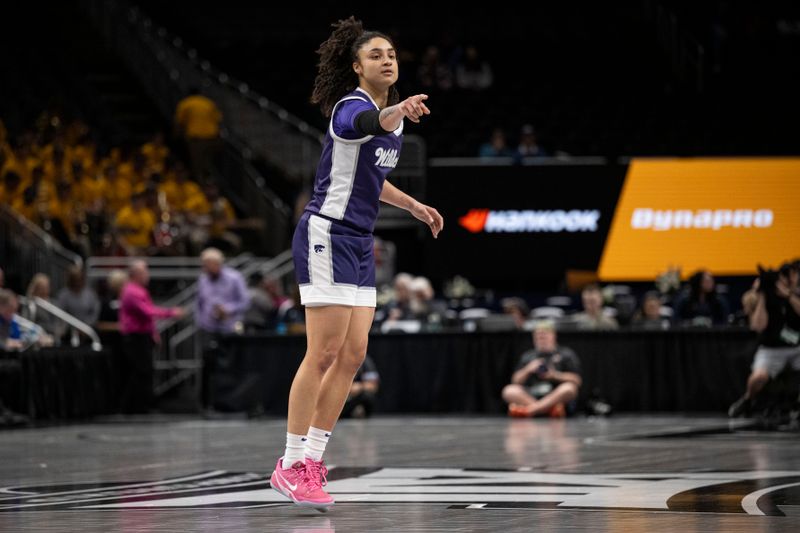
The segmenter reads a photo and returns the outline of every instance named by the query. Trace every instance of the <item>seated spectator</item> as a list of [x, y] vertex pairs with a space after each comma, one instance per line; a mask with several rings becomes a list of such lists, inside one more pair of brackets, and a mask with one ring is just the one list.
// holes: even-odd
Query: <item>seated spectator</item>
[[185, 205], [189, 219], [195, 227], [191, 235], [192, 244], [196, 247], [214, 247], [226, 252], [235, 252], [241, 247], [241, 238], [229, 229], [237, 222], [235, 212], [229, 201], [219, 193], [219, 188], [215, 183], [204, 186], [204, 192], [192, 196]]
[[434, 300], [435, 293], [429, 280], [424, 277], [420, 276], [413, 279], [409, 285], [410, 295], [410, 302], [409, 307], [411, 312], [412, 318], [425, 322], [430, 320], [433, 316], [443, 311], [440, 304]]
[[248, 290], [250, 300], [250, 304], [244, 316], [244, 326], [246, 331], [263, 331], [273, 329], [276, 322], [278, 308], [267, 290], [265, 286], [265, 277], [260, 273], [255, 273], [250, 280], [250, 286]]
[[523, 417], [548, 415], [556, 417], [562, 417], [575, 411], [575, 404], [582, 382], [579, 359], [571, 349], [558, 345], [554, 323], [550, 321], [540, 321], [534, 329], [533, 336], [534, 349], [524, 352], [509, 384], [502, 391], [502, 399], [509, 404], [509, 415]]
[[14, 351], [23, 348], [22, 333], [18, 321], [14, 318], [18, 308], [18, 301], [16, 296], [12, 291], [5, 289], [0, 289], [0, 351]]
[[407, 320], [412, 318], [410, 285], [414, 278], [410, 274], [404, 273], [398, 273], [394, 279], [394, 295], [390, 301], [386, 304], [386, 311], [387, 321]]
[[99, 318], [101, 307], [100, 302], [97, 295], [93, 289], [87, 286], [83, 269], [79, 266], [72, 266], [68, 272], [66, 287], [62, 288], [59, 292], [56, 299], [56, 305], [82, 322], [90, 326], [94, 327]]
[[458, 87], [462, 89], [479, 91], [487, 89], [493, 84], [493, 75], [491, 67], [486, 61], [482, 60], [475, 46], [468, 46], [465, 51], [464, 59], [456, 66], [456, 83]]
[[50, 300], [50, 280], [48, 276], [42, 273], [38, 273], [33, 276], [28, 286], [26, 292], [27, 300], [21, 310], [20, 315], [41, 327], [46, 338], [43, 339], [44, 344], [50, 345], [53, 344], [53, 338], [58, 338], [62, 330], [59, 320], [53, 315], [47, 311], [40, 308], [35, 301], [37, 297], [49, 302]]
[[603, 309], [603, 296], [599, 286], [593, 284], [584, 288], [582, 292], [582, 303], [584, 308], [583, 312], [575, 314], [573, 318], [578, 328], [584, 330], [616, 330], [619, 326], [615, 319], [604, 314]]
[[344, 407], [341, 414], [341, 418], [366, 418], [371, 416], [379, 386], [379, 375], [376, 366], [368, 354], [356, 374], [352, 384]]
[[172, 211], [185, 214], [187, 211], [191, 211], [190, 206], [202, 202], [199, 197], [203, 195], [202, 191], [198, 184], [189, 179], [189, 175], [187, 170], [184, 165], [176, 162], [174, 172], [166, 175], [164, 180], [159, 187], [159, 192], [163, 192], [166, 196], [167, 203]]
[[661, 300], [658, 291], [650, 291], [643, 296], [640, 310], [636, 314], [632, 323], [632, 327], [636, 329], [651, 330], [662, 330], [669, 329], [670, 321], [661, 315]]
[[21, 176], [17, 173], [13, 171], [9, 171], [2, 176], [3, 180], [2, 187], [0, 187], [0, 204], [3, 205], [11, 206], [20, 199], [21, 200], [24, 189]]
[[120, 242], [130, 256], [146, 255], [148, 249], [152, 244], [153, 233], [156, 226], [156, 217], [152, 210], [146, 206], [146, 195], [143, 190], [134, 194], [131, 199], [131, 204], [123, 208], [116, 216], [115, 225]]
[[165, 144], [165, 138], [164, 133], [159, 131], [154, 134], [150, 141], [141, 146], [140, 150], [145, 159], [148, 166], [153, 172], [163, 173], [166, 159], [169, 155], [169, 149]]
[[537, 136], [534, 128], [531, 124], [526, 124], [521, 128], [520, 137], [520, 141], [515, 155], [520, 158], [527, 157], [544, 157], [548, 155], [544, 149], [538, 144]]
[[723, 325], [728, 323], [729, 307], [725, 298], [717, 292], [714, 278], [708, 270], [700, 270], [692, 275], [688, 282], [688, 286], [676, 299], [674, 305], [674, 318], [676, 323], [684, 325], [700, 326]]
[[301, 303], [300, 297], [299, 286], [294, 285], [291, 292], [291, 297], [287, 298], [278, 308], [278, 322], [276, 330], [279, 333], [286, 333], [298, 335], [305, 334], [306, 330], [305, 321], [305, 310]]
[[441, 91], [449, 91], [453, 85], [453, 78], [452, 73], [448, 67], [440, 61], [440, 52], [437, 46], [429, 46], [424, 54], [417, 72], [417, 80], [420, 86], [428, 90], [432, 90], [437, 89]]
[[518, 329], [522, 329], [528, 319], [530, 312], [530, 310], [526, 302], [522, 298], [514, 297], [505, 298], [500, 302], [503, 308], [503, 312], [513, 317], [515, 325]]
[[508, 147], [505, 134], [502, 128], [495, 128], [493, 131], [489, 142], [485, 143], [480, 146], [478, 155], [482, 158], [509, 157], [514, 157], [514, 151]]
[[121, 176], [115, 164], [111, 163], [104, 167], [103, 176], [108, 185], [105, 189], [104, 202], [110, 213], [118, 213], [130, 204], [132, 195], [132, 187], [130, 181]]

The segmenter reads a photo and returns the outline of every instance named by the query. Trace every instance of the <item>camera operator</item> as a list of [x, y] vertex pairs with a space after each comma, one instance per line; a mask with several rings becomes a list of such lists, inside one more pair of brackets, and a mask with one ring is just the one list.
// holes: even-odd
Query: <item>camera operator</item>
[[780, 266], [779, 271], [759, 269], [760, 275], [754, 282], [752, 288], [743, 295], [742, 304], [749, 321], [750, 328], [759, 333], [759, 344], [748, 380], [745, 394], [730, 406], [728, 413], [731, 418], [750, 413], [755, 397], [769, 381], [777, 376], [790, 364], [793, 370], [800, 370], [800, 292], [797, 287], [800, 276], [800, 260]]
[[517, 370], [512, 376], [510, 384], [503, 388], [502, 397], [509, 405], [509, 416], [524, 417], [546, 415], [562, 417], [573, 412], [581, 383], [579, 359], [571, 349], [557, 344], [555, 327], [553, 321], [542, 321], [537, 324], [533, 333], [534, 349], [526, 351], [521, 357]]

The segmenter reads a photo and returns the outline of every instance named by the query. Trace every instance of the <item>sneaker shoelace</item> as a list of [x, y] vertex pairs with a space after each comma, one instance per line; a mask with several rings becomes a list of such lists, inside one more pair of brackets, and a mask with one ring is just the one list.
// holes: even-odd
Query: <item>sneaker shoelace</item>
[[320, 488], [328, 484], [326, 477], [328, 473], [328, 469], [324, 465], [323, 461], [315, 462], [317, 461], [309, 461], [306, 465], [306, 481], [314, 488]]

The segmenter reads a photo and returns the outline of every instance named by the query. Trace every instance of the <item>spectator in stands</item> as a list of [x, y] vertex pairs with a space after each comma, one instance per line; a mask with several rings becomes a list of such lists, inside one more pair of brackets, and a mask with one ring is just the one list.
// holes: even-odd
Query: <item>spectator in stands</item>
[[434, 299], [435, 293], [429, 280], [421, 275], [412, 279], [409, 285], [410, 297], [409, 307], [413, 318], [425, 321], [434, 310]]
[[75, 185], [75, 196], [78, 202], [82, 207], [88, 229], [88, 236], [90, 247], [93, 251], [100, 247], [103, 234], [107, 232], [106, 215], [106, 200], [109, 184], [101, 171], [86, 173], [86, 178], [82, 179], [80, 183]]
[[453, 76], [449, 67], [441, 62], [440, 57], [440, 52], [438, 47], [432, 45], [428, 47], [423, 56], [420, 66], [418, 67], [417, 76], [418, 84], [428, 90], [450, 91], [453, 85]]
[[636, 314], [632, 323], [632, 327], [636, 329], [651, 330], [662, 330], [669, 329], [670, 321], [661, 315], [661, 298], [658, 291], [649, 291], [643, 296], [640, 310]]
[[100, 315], [96, 324], [97, 328], [107, 331], [119, 331], [119, 312], [121, 303], [120, 299], [122, 289], [128, 281], [128, 274], [123, 270], [115, 269], [108, 273], [106, 280], [106, 291], [102, 300]]
[[0, 288], [0, 351], [13, 351], [18, 350], [24, 347], [22, 328], [19, 322], [17, 313], [19, 309], [19, 302], [15, 293], [8, 289], [4, 289]]
[[287, 297], [285, 293], [284, 286], [280, 278], [272, 276], [267, 276], [264, 281], [264, 288], [275, 303], [276, 307], [280, 309], [289, 302], [290, 302], [291, 298]]
[[46, 310], [40, 308], [34, 299], [37, 298], [50, 302], [50, 296], [51, 290], [49, 277], [42, 273], [37, 273], [32, 278], [28, 285], [26, 293], [26, 300], [21, 310], [20, 315], [25, 318], [36, 324], [42, 328], [43, 344], [48, 345], [52, 345], [55, 339], [59, 338], [64, 328], [60, 327], [59, 319]]
[[469, 90], [480, 91], [490, 88], [493, 82], [493, 73], [490, 65], [481, 58], [475, 46], [468, 46], [465, 51], [464, 58], [456, 67], [456, 83], [459, 88]]
[[398, 273], [394, 279], [394, 294], [392, 298], [386, 305], [386, 311], [387, 321], [404, 320], [412, 318], [410, 285], [414, 278], [409, 273]]
[[508, 147], [505, 133], [502, 128], [495, 128], [493, 131], [489, 142], [482, 144], [479, 149], [479, 157], [484, 158], [507, 157], [514, 157], [514, 151]]
[[70, 268], [67, 278], [66, 287], [62, 288], [59, 292], [56, 299], [56, 305], [79, 320], [90, 326], [94, 327], [99, 318], [101, 306], [98, 296], [92, 288], [87, 286], [84, 272], [82, 267], [77, 265]]
[[544, 157], [548, 155], [546, 151], [539, 145], [536, 132], [533, 126], [529, 124], [526, 124], [522, 126], [520, 133], [520, 140], [516, 152], [517, 158], [534, 157]]
[[84, 234], [77, 232], [85, 218], [81, 205], [75, 202], [72, 185], [69, 181], [63, 180], [57, 183], [55, 197], [50, 200], [42, 214], [44, 218], [44, 227], [60, 241], [62, 245], [84, 257], [89, 256], [88, 240]]
[[528, 319], [530, 313], [530, 309], [527, 304], [522, 298], [516, 297], [508, 297], [510, 298], [505, 298], [500, 302], [503, 309], [503, 313], [512, 316], [515, 324], [518, 329], [522, 329]]
[[367, 354], [364, 361], [356, 374], [340, 417], [343, 418], [366, 418], [371, 416], [374, 406], [379, 386], [379, 375], [374, 362]]
[[214, 157], [219, 145], [219, 134], [222, 115], [215, 103], [207, 97], [201, 94], [197, 88], [191, 88], [188, 96], [179, 102], [175, 114], [175, 125], [176, 133], [184, 139], [186, 143], [194, 177], [202, 182], [209, 182]]
[[184, 213], [187, 211], [187, 206], [193, 202], [197, 203], [196, 197], [202, 195], [202, 191], [198, 184], [191, 180], [187, 169], [182, 163], [176, 162], [173, 172], [166, 175], [164, 180], [159, 187], [159, 191], [164, 193], [170, 208], [173, 212]]
[[41, 165], [37, 165], [31, 171], [31, 179], [30, 183], [23, 192], [23, 199], [24, 207], [14, 208], [22, 215], [37, 223], [41, 222], [40, 213], [55, 195], [55, 190], [53, 185], [49, 181], [45, 181], [44, 169]]
[[116, 216], [115, 225], [120, 244], [124, 247], [129, 255], [146, 255], [152, 244], [153, 233], [156, 226], [156, 215], [146, 204], [146, 192], [142, 190], [134, 193], [130, 204], [122, 209]]
[[18, 303], [16, 295], [12, 291], [5, 289], [0, 289], [0, 351], [13, 351], [21, 349], [23, 346], [21, 330], [19, 324], [14, 318], [18, 308]]
[[13, 206], [22, 196], [24, 189], [20, 175], [13, 171], [8, 171], [3, 176], [3, 181], [2, 188], [0, 188], [0, 205]]
[[121, 374], [124, 378], [121, 394], [121, 404], [124, 412], [146, 412], [152, 407], [153, 349], [160, 340], [155, 321], [163, 318], [182, 317], [184, 313], [180, 307], [166, 308], [154, 306], [147, 287], [150, 279], [147, 262], [136, 259], [129, 268], [129, 281], [123, 286], [120, 305], [120, 331], [123, 336], [123, 358], [121, 368]]
[[202, 252], [201, 257], [203, 268], [203, 273], [198, 282], [198, 293], [196, 303], [195, 316], [200, 329], [205, 332], [217, 334], [221, 333], [228, 334], [240, 331], [244, 314], [250, 304], [250, 300], [246, 284], [241, 274], [236, 270], [224, 265], [224, 256], [220, 250], [213, 248], [208, 248]]
[[17, 198], [12, 205], [12, 208], [16, 213], [32, 222], [37, 223], [41, 220], [38, 215], [39, 210], [36, 200], [36, 189], [29, 186], [25, 188], [21, 197]]
[[203, 405], [207, 407], [212, 404], [209, 391], [210, 377], [217, 368], [220, 358], [224, 355], [221, 350], [220, 336], [241, 333], [243, 329], [244, 314], [250, 305], [250, 296], [241, 273], [234, 269], [224, 265], [224, 257], [220, 249], [208, 248], [201, 253], [203, 271], [198, 282], [198, 290], [195, 309], [195, 319], [198, 326], [204, 361], [203, 367], [202, 394]]
[[255, 273], [250, 280], [250, 286], [248, 290], [249, 294], [250, 304], [244, 316], [245, 331], [264, 331], [274, 329], [276, 322], [278, 309], [272, 297], [266, 287], [266, 278], [260, 273]]
[[582, 290], [582, 302], [584, 311], [573, 316], [578, 329], [587, 330], [615, 330], [619, 328], [617, 321], [612, 317], [605, 315], [603, 308], [603, 297], [600, 286], [593, 284], [586, 287]]
[[305, 311], [304, 307], [301, 303], [299, 288], [298, 284], [294, 284], [291, 290], [290, 297], [285, 300], [279, 307], [278, 314], [278, 322], [277, 331], [280, 333], [287, 333], [299, 335], [305, 334], [306, 330], [305, 321]]
[[116, 165], [112, 163], [108, 163], [104, 168], [103, 172], [104, 178], [107, 183], [104, 197], [107, 208], [112, 215], [118, 213], [131, 204], [132, 194], [132, 186], [129, 180], [122, 177], [119, 173]]
[[186, 211], [192, 215], [188, 218], [195, 226], [192, 236], [193, 244], [207, 247], [214, 247], [230, 253], [237, 251], [241, 245], [241, 238], [230, 230], [236, 223], [235, 211], [227, 198], [220, 195], [218, 186], [214, 184], [209, 184], [204, 187], [204, 192], [195, 195], [187, 202]]
[[534, 327], [533, 338], [534, 348], [523, 353], [516, 370], [512, 376], [511, 383], [502, 390], [502, 399], [509, 404], [509, 415], [522, 417], [548, 415], [560, 418], [575, 411], [575, 404], [582, 382], [579, 359], [570, 348], [558, 345], [554, 322], [550, 321], [541, 321]]
[[759, 345], [755, 355], [751, 373], [748, 378], [745, 394], [730, 406], [728, 414], [732, 417], [749, 415], [755, 399], [759, 393], [770, 380], [776, 378], [786, 367], [796, 371], [800, 370], [800, 289], [797, 284], [800, 279], [800, 262], [783, 264], [778, 272], [764, 272], [754, 282], [752, 288], [743, 295], [742, 300], [743, 307], [748, 316], [750, 328], [759, 333]]
[[144, 157], [147, 165], [153, 172], [163, 173], [165, 170], [165, 164], [169, 153], [169, 149], [165, 143], [165, 137], [163, 132], [159, 131], [154, 134], [150, 141], [141, 146], [141, 153]]
[[714, 278], [708, 270], [700, 270], [692, 275], [688, 282], [688, 287], [678, 295], [674, 304], [674, 317], [676, 322], [683, 325], [700, 326], [723, 325], [728, 323], [729, 307], [726, 299], [717, 292]]

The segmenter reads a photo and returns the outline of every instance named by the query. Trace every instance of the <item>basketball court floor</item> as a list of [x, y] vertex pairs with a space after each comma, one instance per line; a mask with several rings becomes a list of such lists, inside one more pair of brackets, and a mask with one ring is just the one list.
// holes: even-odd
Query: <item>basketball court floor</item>
[[155, 415], [141, 418], [113, 418], [85, 424], [0, 431], [0, 532], [221, 531], [298, 532], [591, 531], [800, 531], [800, 433], [793, 431], [761, 431], [745, 420], [732, 423], [722, 417], [634, 416], [528, 420], [494, 417], [379, 417], [367, 420], [342, 420], [336, 428], [325, 458], [330, 468], [328, 488], [338, 502], [327, 514], [295, 507], [269, 488], [268, 477], [285, 441], [284, 420], [173, 418]]

